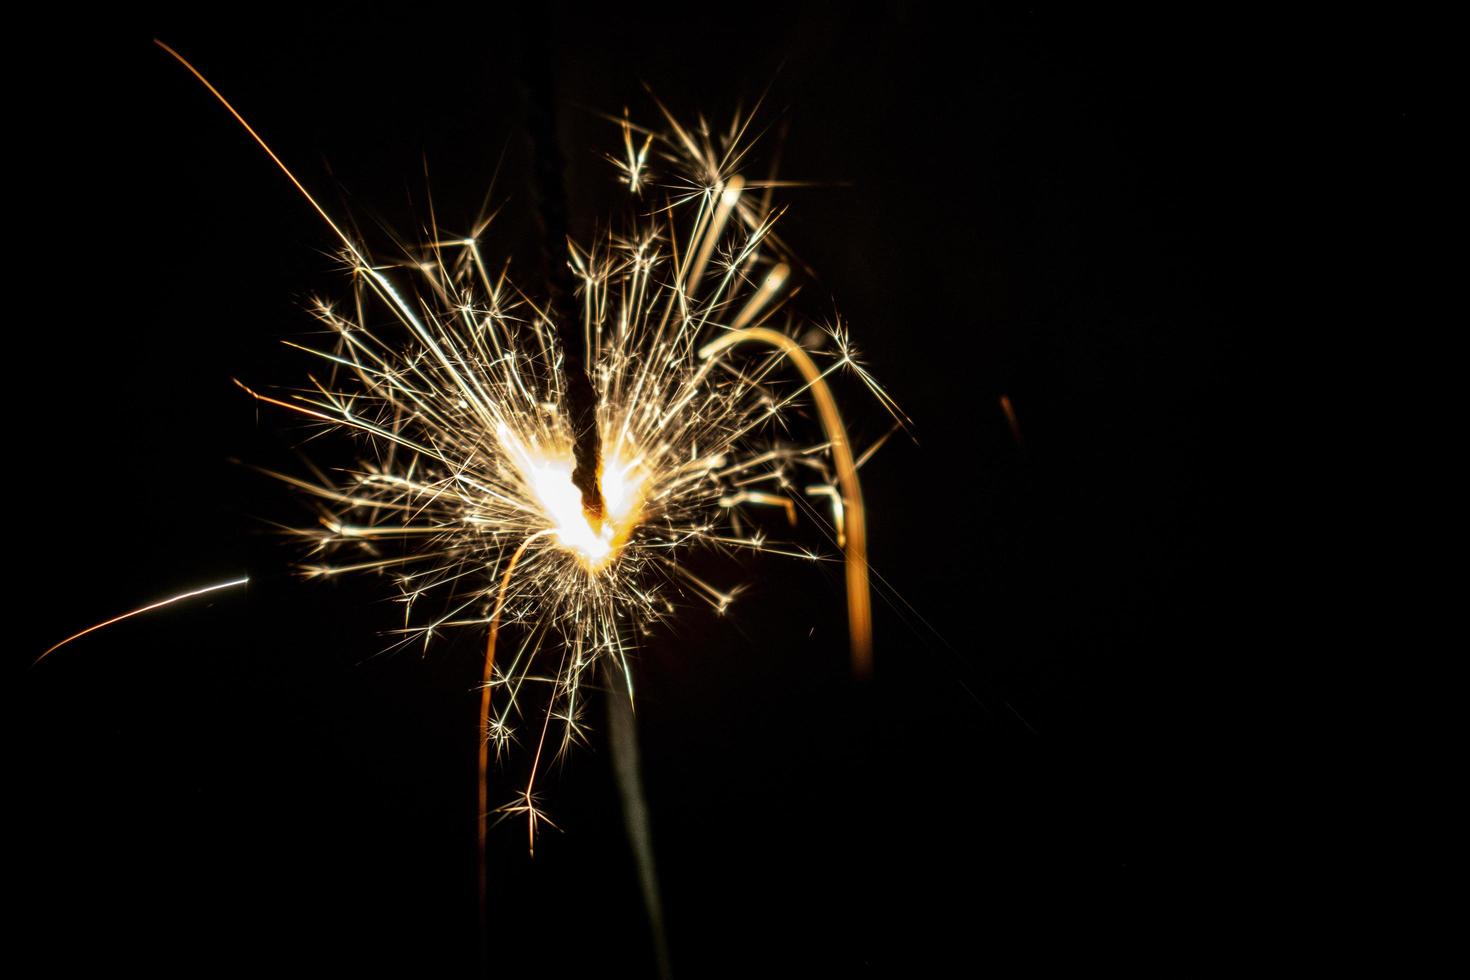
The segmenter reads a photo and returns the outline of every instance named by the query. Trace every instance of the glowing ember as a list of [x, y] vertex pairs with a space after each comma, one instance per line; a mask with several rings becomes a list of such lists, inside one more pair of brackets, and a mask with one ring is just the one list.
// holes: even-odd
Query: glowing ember
[[505, 426], [498, 432], [502, 446], [512, 458], [529, 487], [558, 543], [578, 558], [590, 574], [598, 572], [615, 559], [633, 531], [641, 512], [641, 491], [645, 476], [636, 463], [625, 463], [620, 459], [604, 460], [600, 482], [606, 512], [599, 518], [584, 510], [581, 494], [572, 481], [573, 461], [570, 449], [541, 453], [525, 449]]

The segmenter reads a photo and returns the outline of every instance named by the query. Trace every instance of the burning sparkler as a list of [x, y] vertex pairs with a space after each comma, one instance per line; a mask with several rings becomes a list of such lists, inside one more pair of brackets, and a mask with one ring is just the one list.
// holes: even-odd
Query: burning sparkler
[[[772, 543], [747, 513], [750, 508], [778, 507], [793, 524], [799, 508], [816, 517], [827, 507], [836, 544], [844, 552], [852, 664], [860, 676], [870, 671], [872, 646], [864, 508], [852, 448], [826, 378], [837, 370], [852, 370], [895, 415], [897, 409], [856, 360], [843, 327], [832, 327], [825, 366], [798, 340], [781, 292], [792, 272], [775, 235], [774, 182], [742, 178], [747, 120], [737, 119], [724, 135], [682, 125], [660, 105], [667, 129], [654, 132], [622, 118], [619, 176], [647, 216], [587, 248], [570, 247], [577, 323], [555, 323], [554, 311], [521, 293], [481, 247], [487, 221], [465, 236], [444, 236], [434, 227], [420, 250], [391, 261], [378, 260], [335, 222], [263, 140], [198, 71], [160, 41], [235, 116], [336, 234], [356, 288], [349, 303], [315, 302], [314, 313], [335, 339], [329, 346], [302, 349], [321, 360], [306, 389], [271, 395], [240, 385], [260, 401], [361, 438], [363, 460], [334, 478], [271, 473], [315, 499], [318, 526], [297, 529], [313, 556], [304, 572], [316, 578], [370, 570], [395, 577], [407, 609], [398, 643], [423, 642], [455, 628], [485, 632], [480, 798], [482, 873], [489, 758], [517, 738], [527, 694], [544, 684], [546, 709], [528, 726], [536, 746], [527, 785], [500, 812], [526, 816], [532, 846], [541, 814], [533, 788], [549, 743], [559, 752], [577, 736], [589, 670], [611, 663], [633, 693], [628, 651], [636, 636], [674, 611], [671, 595], [692, 591], [723, 612], [738, 594], [698, 578], [680, 557], [697, 546], [818, 557], [813, 549]], [[808, 397], [815, 404], [825, 438], [793, 446], [779, 436]], [[570, 405], [583, 363], [594, 399], [591, 424], [578, 427]], [[505, 625], [518, 624], [518, 643], [500, 651]], [[796, 367], [800, 384], [782, 374], [786, 364]]]

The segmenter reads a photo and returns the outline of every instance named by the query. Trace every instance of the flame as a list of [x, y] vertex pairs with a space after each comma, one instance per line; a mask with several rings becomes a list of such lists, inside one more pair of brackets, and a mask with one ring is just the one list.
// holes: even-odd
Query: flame
[[616, 456], [605, 460], [599, 478], [604, 504], [604, 515], [601, 519], [591, 518], [583, 507], [581, 493], [572, 480], [574, 462], [571, 451], [560, 447], [550, 451], [526, 446], [506, 425], [499, 430], [500, 442], [515, 462], [556, 541], [579, 560], [589, 573], [599, 572], [615, 559], [636, 526], [642, 510], [643, 490], [647, 475], [638, 459], [628, 461]]

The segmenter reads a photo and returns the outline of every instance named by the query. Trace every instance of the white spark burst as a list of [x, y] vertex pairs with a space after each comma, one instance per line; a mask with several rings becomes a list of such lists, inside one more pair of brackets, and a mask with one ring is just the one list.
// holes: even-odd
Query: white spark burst
[[[308, 576], [378, 571], [395, 579], [406, 615], [397, 643], [423, 643], [452, 630], [472, 629], [487, 636], [482, 707], [481, 813], [489, 811], [487, 758], [530, 728], [535, 747], [528, 783], [500, 811], [527, 816], [532, 843], [541, 814], [533, 787], [549, 741], [558, 752], [578, 737], [588, 671], [610, 660], [632, 689], [628, 656], [637, 637], [674, 611], [677, 596], [695, 594], [723, 613], [741, 590], [705, 582], [681, 560], [694, 547], [817, 557], [812, 548], [770, 541], [748, 508], [777, 508], [794, 525], [799, 511], [830, 514], [831, 533], [845, 557], [850, 634], [855, 670], [866, 673], [872, 656], [865, 518], [854, 455], [826, 378], [849, 368], [897, 415], [891, 401], [859, 366], [841, 324], [827, 330], [832, 349], [819, 355], [794, 339], [801, 325], [785, 304], [792, 269], [772, 231], [781, 213], [771, 205], [776, 181], [747, 181], [740, 173], [747, 147], [744, 117], [717, 136], [703, 124], [686, 128], [664, 110], [664, 129], [650, 130], [619, 119], [624, 156], [610, 158], [639, 218], [588, 247], [570, 247], [582, 344], [599, 404], [601, 513], [589, 509], [572, 481], [574, 434], [566, 410], [565, 329], [486, 258], [486, 221], [467, 235], [446, 235], [431, 223], [422, 246], [385, 262], [343, 231], [229, 103], [179, 55], [166, 47], [232, 112], [336, 233], [355, 286], [350, 302], [314, 305], [333, 342], [303, 349], [322, 364], [303, 389], [267, 394], [241, 384], [256, 399], [361, 439], [359, 462], [308, 478], [272, 473], [315, 499], [318, 523], [294, 531], [309, 544]], [[803, 442], [790, 435], [808, 425], [791, 410], [814, 406], [822, 438]], [[497, 652], [503, 628], [517, 626], [517, 644]]]

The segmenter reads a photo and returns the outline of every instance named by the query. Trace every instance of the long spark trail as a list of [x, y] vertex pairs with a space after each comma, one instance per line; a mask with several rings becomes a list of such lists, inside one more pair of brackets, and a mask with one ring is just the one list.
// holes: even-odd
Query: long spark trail
[[38, 664], [56, 650], [86, 635], [136, 616], [164, 608], [179, 602], [207, 594], [248, 584], [250, 578], [244, 577], [195, 589], [154, 602], [95, 624], [72, 635], [56, 643], [37, 657], [33, 664]]

